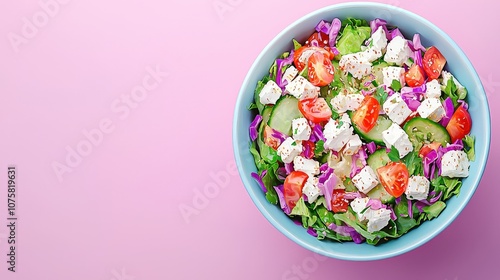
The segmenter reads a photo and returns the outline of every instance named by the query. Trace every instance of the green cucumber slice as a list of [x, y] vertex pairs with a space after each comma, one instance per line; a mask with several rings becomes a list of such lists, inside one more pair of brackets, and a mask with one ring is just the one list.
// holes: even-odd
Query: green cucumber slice
[[278, 100], [276, 104], [273, 108], [271, 114], [269, 118], [268, 125], [272, 128], [281, 132], [289, 136], [293, 135], [292, 134], [292, 120], [303, 117], [303, 116], [298, 107], [298, 99], [290, 95], [285, 95]]
[[[377, 175], [377, 169], [384, 166], [390, 162], [386, 149], [382, 148], [383, 149], [379, 149], [369, 156], [367, 160], [367, 163], [375, 172]], [[378, 199], [383, 203], [390, 203], [394, 202], [395, 198], [386, 191], [384, 187], [379, 183], [378, 185], [367, 193], [367, 196], [371, 198]]]
[[[353, 126], [355, 132], [363, 139], [368, 142], [372, 141], [379, 145], [385, 145], [384, 141], [383, 140], [382, 133], [383, 131], [388, 129], [392, 124], [392, 122], [387, 116], [383, 115], [379, 115], [377, 122], [374, 128], [372, 129], [367, 133], [363, 132], [362, 130], [358, 128], [356, 124], [353, 122], [352, 126]], [[348, 112], [348, 113], [352, 121], [353, 112], [352, 111]]]
[[443, 146], [451, 142], [451, 139], [445, 127], [429, 119], [420, 117], [416, 117], [408, 121], [403, 127], [404, 131], [408, 134], [409, 139], [412, 143], [414, 150], [419, 150], [423, 145], [427, 143], [438, 142]]

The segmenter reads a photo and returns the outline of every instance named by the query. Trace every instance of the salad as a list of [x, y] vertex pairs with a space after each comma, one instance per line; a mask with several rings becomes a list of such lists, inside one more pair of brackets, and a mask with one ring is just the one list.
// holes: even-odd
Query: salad
[[256, 113], [249, 129], [251, 150], [258, 172], [250, 174], [258, 183], [269, 202], [278, 206], [292, 219], [314, 237], [342, 242], [350, 241], [375, 245], [401, 236], [422, 223], [440, 215], [449, 198], [459, 194], [463, 178], [468, 177], [470, 161], [474, 161], [474, 137], [470, 135], [472, 123], [466, 100], [467, 91], [453, 75], [445, 69], [446, 59], [436, 46], [422, 46], [419, 33], [407, 38], [397, 27], [389, 25], [384, 19], [365, 20], [352, 18], [342, 20], [335, 18], [332, 22], [320, 21], [305, 42], [291, 41], [289, 50], [272, 62], [268, 74], [257, 83], [254, 101], [248, 108]]

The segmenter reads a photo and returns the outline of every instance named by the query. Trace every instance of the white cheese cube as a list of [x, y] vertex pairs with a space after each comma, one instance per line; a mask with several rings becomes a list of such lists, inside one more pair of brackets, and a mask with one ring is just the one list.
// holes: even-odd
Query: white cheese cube
[[359, 136], [360, 135], [355, 134], [353, 136], [352, 134], [343, 151], [343, 153], [346, 155], [353, 155], [357, 153], [362, 145], [363, 144]]
[[300, 141], [296, 141], [290, 137], [286, 138], [277, 149], [278, 156], [279, 155], [284, 163], [291, 163], [297, 155], [298, 156], [302, 151], [302, 145]]
[[445, 111], [439, 98], [426, 98], [420, 105], [417, 109], [417, 111], [420, 115], [421, 117], [426, 118], [427, 118], [436, 122], [439, 122], [445, 115]]
[[333, 98], [332, 98], [330, 102], [332, 106], [333, 109], [338, 113], [345, 113], [347, 110], [347, 95], [343, 94], [344, 93], [340, 93]]
[[352, 111], [357, 110], [364, 99], [364, 95], [360, 94], [348, 94], [346, 97], [346, 108], [347, 110]]
[[386, 99], [383, 105], [383, 109], [392, 121], [399, 125], [400, 125], [410, 116], [412, 112], [409, 108], [405, 101], [404, 101], [399, 93], [395, 93]]
[[318, 96], [320, 91], [320, 88], [313, 85], [305, 78], [302, 76], [297, 76], [294, 80], [285, 86], [285, 91], [298, 99], [313, 98]]
[[381, 208], [377, 210], [375, 210], [369, 209], [369, 216], [367, 226], [367, 230], [371, 233], [377, 231], [379, 231], [389, 224], [388, 223], [391, 218], [391, 211], [387, 209]]
[[367, 165], [356, 175], [351, 179], [353, 183], [360, 192], [367, 193], [372, 189], [379, 183], [377, 179], [377, 176], [371, 167]]
[[325, 148], [333, 150], [339, 152], [343, 148], [350, 138], [353, 133], [353, 129], [350, 124], [350, 120], [344, 119], [337, 120], [330, 119], [330, 121], [325, 125], [324, 132], [325, 142], [324, 144]]
[[292, 121], [292, 127], [293, 139], [298, 140], [309, 140], [312, 131], [311, 128], [308, 123], [307, 119], [303, 118], [298, 118], [293, 120]]
[[446, 176], [451, 178], [455, 178], [459, 177], [461, 178], [469, 176], [469, 161], [467, 155], [464, 151], [449, 151], [443, 155], [441, 162], [441, 175]]
[[366, 210], [369, 199], [370, 198], [366, 197], [364, 198], [355, 198], [350, 204], [351, 207], [356, 214], [357, 214], [359, 221], [364, 221], [366, 218], [366, 216], [364, 215], [366, 212], [372, 210], [370, 209]]
[[387, 46], [387, 37], [385, 32], [381, 25], [371, 36], [370, 43], [370, 47], [371, 49], [380, 50], [380, 51], [386, 48]]
[[384, 57], [384, 60], [389, 63], [393, 63], [400, 66], [404, 64], [409, 58], [411, 54], [411, 50], [408, 45], [407, 40], [406, 40], [400, 36], [397, 36], [388, 43], [386, 53]]
[[400, 82], [402, 88], [405, 84], [405, 72], [404, 68], [400, 67], [389, 66], [389, 67], [384, 68], [382, 69], [383, 79], [383, 84], [390, 87], [392, 84], [393, 80], [396, 80]]
[[269, 80], [263, 88], [259, 94], [260, 102], [265, 105], [270, 104], [275, 104], [277, 100], [281, 97], [282, 93], [281, 89], [273, 80]]
[[409, 179], [408, 186], [406, 190], [405, 191], [406, 196], [408, 200], [422, 200], [427, 198], [429, 191], [430, 182], [429, 181], [426, 177], [422, 176], [411, 176]]
[[441, 95], [441, 86], [438, 81], [438, 80], [435, 79], [431, 81], [426, 83], [426, 88], [425, 97], [428, 98], [439, 98]]
[[339, 62], [339, 67], [344, 71], [351, 73], [354, 78], [360, 79], [365, 76], [371, 74], [372, 66], [367, 57], [361, 52], [357, 52], [359, 53], [355, 53], [343, 55]]
[[291, 67], [290, 65], [284, 73], [283, 76], [283, 80], [287, 82], [287, 84], [291, 83], [294, 78], [298, 75], [299, 71], [292, 65]]
[[398, 124], [393, 123], [388, 129], [383, 131], [382, 134], [383, 140], [387, 148], [391, 148], [393, 145], [397, 149], [400, 155], [400, 158], [402, 158], [413, 150], [413, 147], [410, 141], [408, 136], [402, 128]]
[[313, 176], [309, 176], [302, 190], [303, 194], [307, 196], [309, 204], [315, 201], [322, 193], [318, 186], [319, 179], [318, 178]]
[[293, 159], [294, 169], [294, 170], [299, 171], [301, 171], [307, 174], [311, 177], [320, 173], [319, 166], [319, 162], [312, 159], [308, 159], [301, 156], [297, 156]]

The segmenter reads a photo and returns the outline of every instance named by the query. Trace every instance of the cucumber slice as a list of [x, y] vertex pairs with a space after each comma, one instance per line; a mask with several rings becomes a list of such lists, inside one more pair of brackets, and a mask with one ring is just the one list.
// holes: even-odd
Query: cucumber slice
[[267, 124], [269, 120], [273, 107], [271, 106], [268, 106], [264, 107], [264, 108], [262, 112], [262, 119], [263, 117], [262, 122], [263, 124]]
[[383, 83], [383, 74], [382, 70], [387, 67], [390, 66], [385, 62], [381, 62], [378, 64], [373, 66], [372, 69], [372, 73], [375, 77], [375, 81], [380, 85], [384, 84]]
[[[367, 133], [366, 133], [359, 129], [355, 123], [352, 124], [355, 132], [363, 139], [368, 142], [372, 141], [379, 145], [385, 145], [385, 144], [383, 140], [382, 133], [383, 131], [388, 129], [392, 124], [392, 122], [387, 116], [383, 115], [379, 115], [377, 122], [374, 128], [372, 129]], [[348, 113], [352, 121], [353, 112]]]
[[[376, 172], [377, 169], [385, 165], [390, 162], [387, 152], [385, 148], [376, 151], [367, 158], [367, 164]], [[371, 198], [378, 199], [383, 203], [390, 203], [394, 202], [395, 198], [386, 191], [384, 187], [379, 183], [377, 186], [367, 193], [367, 196]]]
[[263, 141], [264, 138], [263, 137], [264, 130], [268, 122], [273, 107], [271, 106], [265, 106], [262, 112], [262, 117], [263, 119], [259, 126], [257, 142], [259, 150], [260, 151], [264, 150], [263, 149], [264, 144], [265, 145]]
[[414, 150], [420, 150], [424, 143], [439, 142], [443, 146], [451, 142], [451, 139], [445, 127], [431, 120], [424, 118], [420, 117], [416, 117], [407, 122], [403, 127], [404, 131], [408, 134], [409, 138], [412, 143]]
[[273, 108], [271, 114], [269, 118], [268, 125], [272, 128], [281, 132], [289, 136], [292, 135], [292, 120], [294, 119], [303, 117], [302, 113], [299, 111], [298, 104], [298, 99], [290, 95], [285, 95], [278, 100], [276, 104]]

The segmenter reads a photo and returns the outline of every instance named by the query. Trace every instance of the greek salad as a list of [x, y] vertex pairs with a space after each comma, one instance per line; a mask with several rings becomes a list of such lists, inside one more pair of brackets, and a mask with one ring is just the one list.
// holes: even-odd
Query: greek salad
[[289, 50], [275, 60], [266, 76], [256, 85], [254, 102], [248, 108], [256, 113], [249, 129], [250, 147], [258, 172], [250, 174], [260, 186], [268, 201], [279, 206], [283, 212], [317, 238], [343, 242], [350, 241], [375, 245], [399, 237], [426, 221], [435, 218], [445, 209], [447, 200], [460, 192], [463, 178], [468, 176], [470, 162], [474, 160], [474, 137], [470, 135], [472, 123], [466, 100], [467, 90], [445, 67], [446, 59], [436, 46], [422, 46], [419, 33], [409, 36], [380, 18], [368, 22], [361, 19], [349, 18], [342, 20], [336, 18], [331, 21], [320, 21], [306, 41], [292, 40]]

